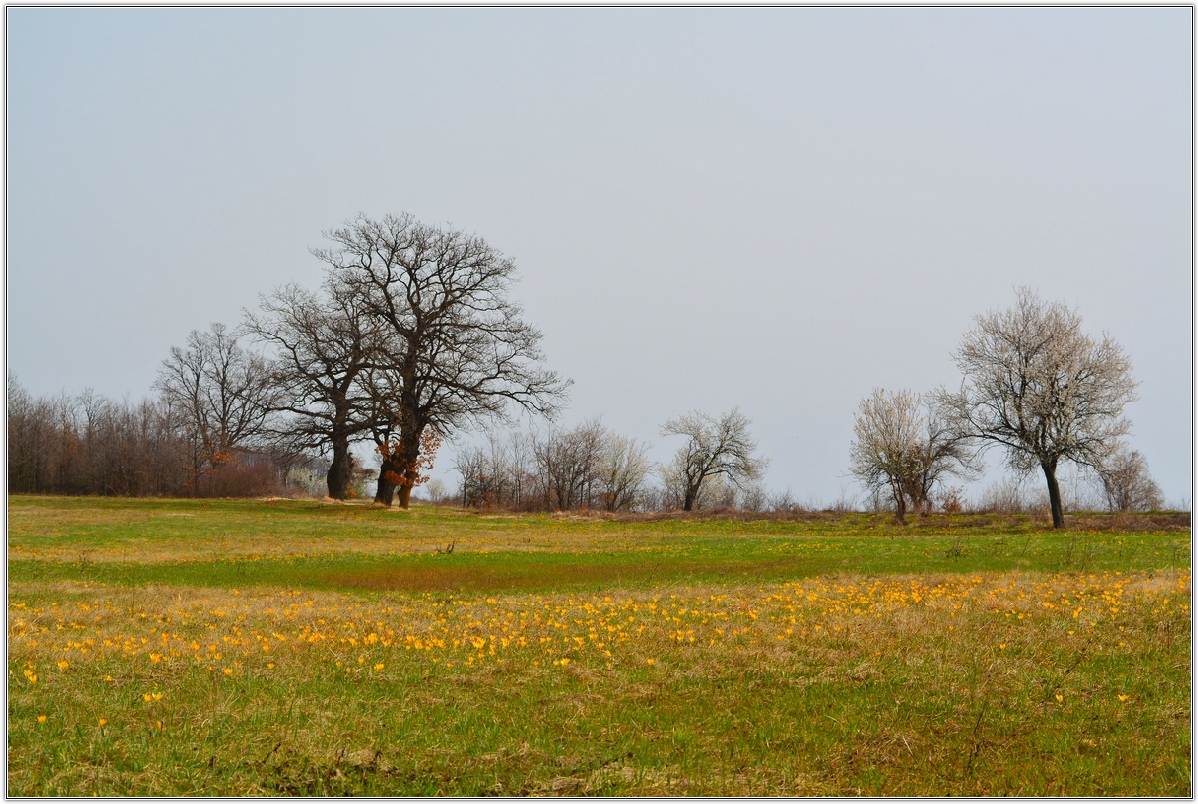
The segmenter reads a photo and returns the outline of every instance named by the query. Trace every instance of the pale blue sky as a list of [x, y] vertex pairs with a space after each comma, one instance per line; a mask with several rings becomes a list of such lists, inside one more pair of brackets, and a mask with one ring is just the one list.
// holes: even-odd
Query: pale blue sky
[[[9, 8], [7, 12], [8, 366], [36, 394], [92, 388], [112, 396], [144, 396], [170, 346], [215, 320], [233, 324], [258, 295], [288, 281], [316, 284], [321, 265], [307, 253], [325, 230], [358, 213], [402, 211], [476, 232], [515, 258], [523, 278], [514, 293], [543, 332], [550, 365], [576, 381], [566, 423], [597, 415], [616, 430], [653, 441], [662, 460], [674, 445], [656, 434], [662, 421], [692, 408], [745, 411], [771, 463], [768, 484], [830, 501], [844, 485], [854, 407], [875, 386], [923, 390], [960, 381], [950, 356], [975, 314], [1009, 304], [1019, 283], [1077, 307], [1093, 332], [1108, 331], [1128, 350], [1141, 383], [1132, 436], [1170, 500], [1189, 498], [1192, 479], [1192, 10], [1185, 8], [361, 9], [163, 9]], [[448, 453], [436, 472], [453, 484]]]

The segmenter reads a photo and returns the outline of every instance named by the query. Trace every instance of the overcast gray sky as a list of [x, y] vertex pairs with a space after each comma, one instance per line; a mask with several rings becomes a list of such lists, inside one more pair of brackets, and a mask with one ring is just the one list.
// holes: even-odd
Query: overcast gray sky
[[[1192, 480], [1192, 12], [1189, 8], [321, 9], [8, 8], [7, 13], [7, 351], [9, 368], [35, 394], [93, 388], [109, 396], [145, 396], [169, 347], [216, 320], [235, 324], [242, 309], [283, 282], [318, 283], [320, 233], [355, 215], [404, 211], [480, 234], [515, 259], [523, 277], [513, 293], [542, 332], [548, 363], [575, 381], [566, 423], [597, 415], [616, 430], [654, 442], [660, 460], [676, 445], [657, 434], [661, 422], [695, 407], [717, 413], [739, 404], [770, 460], [769, 486], [829, 501], [845, 486], [854, 409], [875, 386], [924, 390], [960, 382], [950, 355], [978, 312], [1011, 304], [1015, 284], [1076, 307], [1093, 333], [1108, 331], [1128, 350], [1141, 383], [1132, 436], [1170, 500], [1189, 499]], [[454, 484], [448, 453], [435, 472]]]

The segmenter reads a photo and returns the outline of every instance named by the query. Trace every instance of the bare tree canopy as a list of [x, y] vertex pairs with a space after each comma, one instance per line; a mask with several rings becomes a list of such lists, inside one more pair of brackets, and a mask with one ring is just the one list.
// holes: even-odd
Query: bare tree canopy
[[222, 324], [214, 322], [208, 332], [191, 331], [186, 349], [171, 347], [171, 357], [163, 361], [156, 384], [165, 402], [177, 413], [174, 418], [183, 429], [191, 448], [190, 460], [193, 489], [197, 486], [202, 475], [228, 460], [231, 450], [242, 446], [261, 433], [264, 420], [272, 406], [274, 391], [264, 359], [242, 349], [235, 335]]
[[745, 481], [759, 479], [768, 462], [754, 455], [757, 445], [749, 433], [750, 420], [734, 407], [733, 410], [716, 418], [697, 410], [666, 422], [661, 429], [662, 436], [679, 435], [687, 438], [687, 443], [679, 449], [671, 463], [662, 470], [668, 492], [676, 493], [683, 510], [690, 511], [694, 509], [703, 491], [705, 482], [713, 478], [722, 477], [739, 486]]
[[245, 314], [245, 330], [274, 349], [275, 358], [269, 365], [270, 380], [276, 390], [273, 410], [284, 415], [272, 427], [273, 434], [295, 448], [327, 450], [333, 455], [326, 479], [330, 498], [345, 500], [354, 464], [349, 450], [351, 441], [370, 429], [375, 408], [362, 378], [378, 355], [380, 328], [378, 320], [367, 313], [360, 297], [345, 286], [327, 282], [324, 297], [291, 283], [260, 299], [260, 312]]
[[601, 481], [602, 465], [608, 435], [599, 420], [591, 420], [565, 431], [551, 429], [544, 437], [533, 437], [533, 450], [542, 486], [547, 497], [546, 508], [553, 510], [570, 510], [577, 507], [592, 507]]
[[1009, 466], [1023, 474], [1039, 467], [1046, 478], [1054, 527], [1064, 527], [1064, 515], [1056, 473], [1062, 460], [1097, 470], [1120, 447], [1120, 440], [1131, 428], [1122, 411], [1136, 396], [1130, 361], [1108, 335], [1096, 340], [1082, 332], [1080, 316], [1061, 303], [1046, 304], [1030, 289], [1020, 288], [1014, 307], [977, 317], [975, 328], [966, 334], [954, 358], [965, 377], [959, 392], [939, 394], [939, 408], [955, 434], [970, 441], [979, 453], [993, 446], [1004, 448]]
[[1140, 452], [1124, 448], [1109, 458], [1097, 473], [1110, 511], [1141, 511], [1158, 510], [1164, 506], [1161, 490], [1149, 473], [1146, 462]]
[[569, 384], [541, 365], [540, 332], [522, 320], [520, 307], [508, 298], [508, 289], [515, 276], [515, 263], [481, 238], [460, 231], [422, 224], [404, 213], [373, 220], [363, 215], [326, 235], [336, 246], [313, 253], [328, 264], [332, 275], [359, 293], [367, 310], [382, 321], [386, 334], [375, 388], [389, 396], [390, 430], [381, 431], [387, 441], [380, 445], [384, 460], [376, 501], [390, 506], [396, 487], [382, 477], [399, 476], [400, 506], [407, 506], [426, 427], [446, 437], [467, 420], [488, 416], [503, 416], [509, 402], [539, 413], [552, 413]]
[[854, 439], [850, 452], [850, 472], [871, 492], [888, 495], [894, 503], [898, 521], [904, 524], [908, 504], [917, 510], [930, 510], [932, 491], [946, 474], [969, 474], [968, 452], [963, 443], [952, 434], [936, 411], [919, 396], [907, 390], [891, 393], [879, 388], [860, 403], [854, 426]]
[[630, 510], [641, 502], [644, 484], [651, 467], [647, 454], [649, 446], [635, 439], [612, 433], [607, 433], [599, 465], [599, 496], [602, 507], [609, 511]]

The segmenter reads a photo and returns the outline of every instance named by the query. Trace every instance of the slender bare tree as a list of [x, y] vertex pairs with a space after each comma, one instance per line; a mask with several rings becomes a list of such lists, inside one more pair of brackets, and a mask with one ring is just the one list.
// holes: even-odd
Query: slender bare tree
[[407, 508], [426, 427], [445, 437], [467, 421], [485, 416], [504, 416], [509, 402], [540, 413], [552, 413], [568, 386], [554, 372], [541, 368], [540, 333], [521, 318], [521, 308], [507, 297], [515, 272], [515, 263], [481, 238], [456, 230], [422, 224], [406, 213], [373, 220], [363, 215], [326, 235], [335, 246], [313, 252], [329, 266], [331, 274], [359, 293], [368, 312], [382, 320], [386, 333], [383, 362], [390, 377], [374, 386], [391, 397], [386, 407], [393, 415], [375, 502], [391, 506], [398, 485], [400, 505]]
[[462, 477], [461, 498], [462, 506], [489, 509], [502, 507], [505, 501], [503, 497], [505, 484], [503, 456], [495, 452], [495, 448], [501, 447], [498, 441], [492, 440], [489, 444], [491, 450], [481, 444], [462, 448], [457, 453], [455, 467]]
[[329, 496], [342, 501], [347, 497], [353, 465], [350, 444], [370, 430], [375, 406], [362, 376], [378, 357], [381, 329], [379, 320], [366, 312], [359, 295], [347, 288], [328, 281], [322, 296], [291, 283], [260, 299], [260, 312], [245, 312], [245, 330], [274, 349], [275, 356], [269, 367], [270, 380], [276, 390], [274, 412], [285, 414], [271, 425], [273, 434], [295, 448], [329, 451], [332, 457], [326, 480]]
[[504, 447], [510, 478], [510, 506], [515, 510], [525, 510], [534, 504], [536, 497], [536, 464], [535, 439], [528, 433], [514, 430], [508, 434]]
[[973, 444], [978, 454], [992, 447], [1002, 447], [1010, 467], [1023, 474], [1040, 468], [1047, 483], [1054, 528], [1064, 527], [1064, 514], [1057, 474], [1060, 463], [1067, 460], [1085, 468], [1099, 469], [1117, 449], [1131, 425], [1123, 415], [1125, 405], [1136, 398], [1130, 362], [1119, 345], [1106, 334], [1098, 341], [1082, 332], [1079, 314], [1060, 303], [1045, 304], [1030, 288], [1019, 288], [1014, 307], [977, 316], [975, 328], [966, 334], [954, 357], [965, 378], [958, 393], [939, 393], [939, 409], [952, 431]]
[[667, 494], [677, 497], [684, 511], [694, 510], [708, 479], [722, 476], [739, 487], [743, 482], [758, 479], [768, 464], [767, 460], [754, 456], [757, 446], [749, 433], [750, 420], [736, 408], [716, 418], [702, 412], [694, 411], [666, 422], [661, 429], [662, 436], [679, 435], [687, 439], [686, 444], [678, 450], [672, 462], [663, 469], [663, 480], [667, 485]]

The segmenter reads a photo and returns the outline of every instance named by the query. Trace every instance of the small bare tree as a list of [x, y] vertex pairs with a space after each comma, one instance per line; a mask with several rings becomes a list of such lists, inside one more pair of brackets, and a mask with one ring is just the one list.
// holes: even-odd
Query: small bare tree
[[546, 508], [550, 510], [570, 510], [576, 508], [596, 507], [596, 492], [601, 480], [601, 463], [605, 450], [606, 431], [598, 420], [590, 420], [567, 430], [550, 430], [544, 438], [536, 437], [533, 443], [534, 454], [542, 482]]
[[462, 476], [461, 497], [463, 506], [490, 509], [502, 507], [506, 481], [503, 454], [494, 452], [498, 442], [492, 440], [489, 445], [492, 449], [479, 445], [464, 448], [458, 451], [455, 468]]
[[164, 399], [178, 414], [177, 421], [191, 447], [190, 465], [192, 494], [199, 493], [198, 486], [202, 477], [214, 468], [231, 460], [231, 450], [245, 445], [262, 432], [263, 423], [273, 404], [274, 391], [264, 359], [242, 349], [236, 336], [222, 324], [214, 323], [208, 332], [191, 331], [186, 348], [171, 347], [171, 357], [163, 362], [155, 385]]
[[765, 459], [755, 456], [757, 445], [749, 433], [750, 420], [735, 407], [731, 411], [717, 418], [702, 412], [694, 411], [665, 423], [661, 429], [662, 436], [679, 435], [687, 438], [687, 443], [677, 451], [672, 462], [664, 468], [662, 473], [666, 488], [667, 497], [672, 498], [686, 511], [694, 510], [706, 483], [710, 478], [723, 477], [739, 488], [744, 482], [759, 479], [768, 463]]
[[739, 508], [744, 511], [751, 512], [761, 512], [766, 511], [769, 503], [769, 493], [764, 484], [759, 481], [746, 484], [740, 491]]
[[1097, 471], [1109, 510], [1114, 511], [1137, 511], [1158, 510], [1163, 507], [1163, 497], [1159, 487], [1149, 474], [1146, 462], [1139, 452], [1124, 448], [1116, 453]]
[[640, 503], [645, 482], [651, 467], [647, 455], [648, 445], [641, 443], [637, 439], [606, 432], [598, 469], [599, 473], [598, 483], [600, 504], [609, 511], [629, 510]]
[[854, 426], [854, 440], [850, 448], [850, 470], [869, 492], [881, 496], [888, 496], [895, 506], [897, 520], [904, 525], [910, 479], [918, 473], [920, 461], [919, 443], [922, 432], [917, 398], [906, 390], [893, 395], [879, 388], [860, 403]]
[[1131, 426], [1122, 413], [1126, 404], [1136, 398], [1130, 363], [1119, 345], [1106, 335], [1097, 341], [1081, 331], [1081, 318], [1063, 303], [1046, 304], [1030, 289], [1020, 288], [1013, 308], [976, 317], [976, 327], [966, 334], [954, 358], [965, 377], [958, 393], [939, 393], [939, 409], [953, 432], [973, 445], [977, 454], [996, 446], [1004, 449], [1010, 468], [1025, 474], [1039, 467], [1046, 479], [1054, 528], [1065, 526], [1057, 469], [1063, 460], [1094, 470], [1105, 464]]
[[908, 505], [916, 511], [930, 511], [932, 493], [943, 477], [950, 474], [971, 475], [968, 451], [925, 400], [908, 390], [892, 393], [879, 388], [860, 403], [854, 427], [855, 439], [850, 449], [851, 471], [870, 493], [887, 497], [894, 503], [898, 522], [905, 525]]

